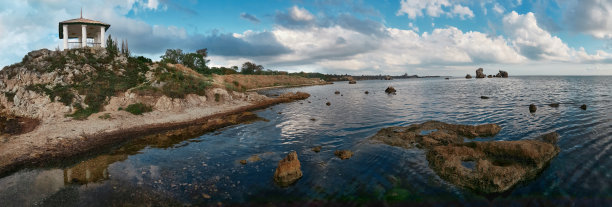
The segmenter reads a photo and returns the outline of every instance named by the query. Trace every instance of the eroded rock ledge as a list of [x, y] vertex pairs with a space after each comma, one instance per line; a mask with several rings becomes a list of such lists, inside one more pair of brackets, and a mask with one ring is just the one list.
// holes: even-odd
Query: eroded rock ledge
[[388, 145], [406, 148], [420, 148], [427, 151], [426, 155], [430, 167], [442, 178], [449, 182], [461, 187], [484, 193], [493, 193], [504, 192], [519, 183], [533, 178], [546, 167], [550, 160], [554, 158], [560, 150], [556, 144], [559, 135], [553, 132], [531, 140], [507, 141], [470, 141], [471, 138], [495, 136], [502, 128], [495, 124], [487, 124], [474, 126], [449, 124], [436, 121], [429, 121], [421, 124], [415, 124], [405, 127], [391, 127], [382, 129], [370, 139], [380, 141]]

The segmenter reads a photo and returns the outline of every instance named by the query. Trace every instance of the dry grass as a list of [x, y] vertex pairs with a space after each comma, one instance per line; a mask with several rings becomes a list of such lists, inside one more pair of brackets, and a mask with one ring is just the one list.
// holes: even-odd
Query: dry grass
[[231, 75], [213, 75], [213, 78], [216, 85], [223, 86], [229, 90], [242, 91], [270, 87], [285, 87], [294, 86], [311, 85], [315, 85], [326, 84], [326, 82], [320, 79], [316, 78], [306, 78], [297, 76], [281, 75], [250, 75], [235, 74]]

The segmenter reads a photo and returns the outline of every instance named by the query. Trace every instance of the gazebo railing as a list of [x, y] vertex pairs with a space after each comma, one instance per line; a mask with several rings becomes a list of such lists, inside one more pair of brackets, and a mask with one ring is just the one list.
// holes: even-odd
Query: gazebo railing
[[[81, 43], [83, 42], [68, 42], [68, 48], [71, 49], [80, 48], [82, 47]], [[99, 43], [87, 42], [86, 45], [88, 47], [101, 47], [101, 43]]]

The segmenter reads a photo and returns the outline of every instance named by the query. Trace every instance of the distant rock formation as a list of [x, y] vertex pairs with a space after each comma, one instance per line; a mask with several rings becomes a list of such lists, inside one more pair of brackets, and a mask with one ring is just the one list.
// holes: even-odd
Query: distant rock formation
[[495, 77], [507, 78], [508, 76], [508, 72], [501, 70], [499, 70], [498, 74], [495, 75]]
[[385, 92], [389, 94], [394, 93], [396, 93], [396, 89], [394, 87], [390, 86], [387, 88], [386, 88]]
[[356, 84], [356, 81], [355, 80], [351, 80], [350, 79], [349, 84]]
[[468, 74], [464, 77], [467, 79], [471, 79], [473, 77], [469, 74]]
[[492, 75], [488, 75], [487, 78], [492, 78], [493, 76]]
[[484, 78], [486, 77], [484, 73], [483, 72], [483, 68], [478, 68], [476, 71], [476, 78]]
[[278, 184], [282, 186], [287, 186], [292, 184], [296, 181], [302, 177], [301, 166], [296, 152], [292, 151], [283, 159], [279, 161], [278, 166], [275, 171], [274, 176], [274, 181]]

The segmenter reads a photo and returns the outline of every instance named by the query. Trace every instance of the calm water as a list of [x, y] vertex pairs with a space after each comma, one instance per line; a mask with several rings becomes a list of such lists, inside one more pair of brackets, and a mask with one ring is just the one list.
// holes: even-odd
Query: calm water
[[[422, 202], [426, 204], [503, 205], [527, 204], [544, 205], [610, 205], [612, 199], [612, 77], [513, 77], [506, 79], [418, 79], [383, 81], [360, 81], [354, 86], [341, 81], [331, 85], [265, 91], [266, 95], [290, 91], [304, 91], [312, 94], [308, 100], [274, 106], [256, 113], [267, 120], [230, 127], [198, 137], [150, 137], [135, 140], [102, 154], [78, 160], [70, 160], [51, 168], [26, 169], [0, 179], [0, 206], [56, 205], [69, 206], [100, 206], [134, 204], [166, 205], [257, 204], [287, 202], [323, 204], [328, 202], [345, 204]], [[417, 149], [409, 150], [370, 142], [366, 139], [382, 128], [390, 126], [405, 126], [427, 120], [436, 120], [460, 124], [496, 123], [503, 127], [494, 140], [511, 140], [530, 139], [547, 132], [556, 131], [561, 135], [560, 142], [561, 152], [537, 178], [522, 184], [504, 194], [483, 196], [454, 186], [441, 179], [429, 168], [423, 151]], [[285, 188], [275, 185], [272, 178], [277, 162], [293, 149], [298, 152], [304, 176], [295, 184]], [[333, 155], [333, 150], [350, 149], [356, 154], [348, 160], [340, 160]], [[238, 161], [257, 154], [262, 160], [242, 165]], [[398, 91], [397, 95], [387, 95], [382, 91], [392, 84]], [[539, 107], [535, 114], [529, 113], [528, 106], [532, 102]], [[311, 147], [323, 145], [320, 153], [312, 152]], [[547, 103], [562, 103], [558, 108], [547, 107]], [[586, 111], [578, 107], [583, 104], [589, 105]], [[483, 95], [491, 97], [485, 100], [478, 98]], [[334, 95], [336, 89], [343, 95]]]

